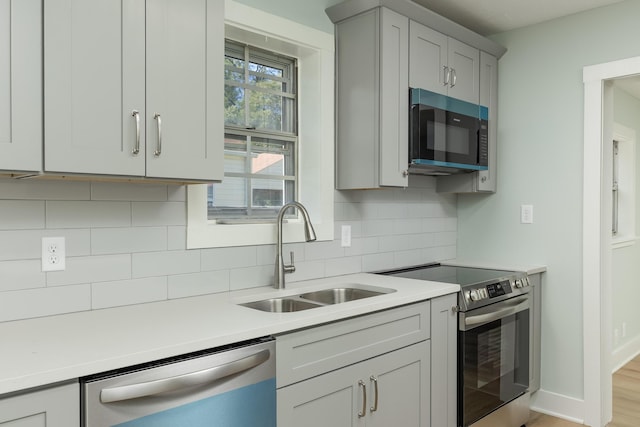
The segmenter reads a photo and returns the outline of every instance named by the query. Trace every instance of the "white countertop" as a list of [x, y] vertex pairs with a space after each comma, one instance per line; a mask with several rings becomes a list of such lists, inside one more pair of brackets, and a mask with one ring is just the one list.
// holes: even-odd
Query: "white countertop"
[[[362, 273], [287, 284], [285, 291], [267, 287], [145, 304], [10, 322], [0, 323], [0, 395], [29, 388], [77, 378], [83, 376], [259, 337], [281, 333], [432, 298], [459, 291], [459, 285]], [[301, 288], [312, 290], [351, 283], [392, 288], [397, 292], [374, 297], [292, 313], [269, 313], [236, 305], [239, 303], [299, 293]]]

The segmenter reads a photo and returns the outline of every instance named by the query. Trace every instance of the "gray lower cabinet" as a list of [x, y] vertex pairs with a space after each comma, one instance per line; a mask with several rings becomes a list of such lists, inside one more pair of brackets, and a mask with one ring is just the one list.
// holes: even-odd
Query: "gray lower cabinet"
[[385, 427], [389, 426], [418, 427], [429, 426], [429, 341], [423, 341], [417, 344], [394, 351], [278, 390], [278, 427], [292, 426], [325, 427], [376, 426]]
[[80, 404], [79, 385], [75, 382], [9, 396], [11, 397], [0, 398], [0, 426], [5, 427], [80, 427]]
[[530, 298], [530, 353], [529, 390], [532, 394], [540, 388], [541, 350], [541, 293], [543, 273], [529, 275], [531, 290], [529, 294]]
[[0, 2], [0, 171], [18, 171], [35, 172], [41, 170], [42, 164], [42, 0], [9, 0]]
[[457, 311], [452, 308], [457, 306], [457, 294], [452, 294], [431, 299], [431, 427], [457, 427], [457, 332], [458, 328], [457, 321], [458, 317]]
[[[449, 376], [437, 375], [435, 383], [432, 377], [434, 370], [443, 368], [433, 364], [434, 351], [430, 335], [435, 334], [439, 343], [447, 347], [435, 357], [442, 363], [446, 363], [451, 342], [456, 337], [445, 337], [448, 323], [441, 323], [441, 314], [434, 313], [431, 300], [422, 302], [282, 335], [276, 337], [277, 356], [277, 402], [279, 427], [320, 426], [365, 426], [445, 427], [450, 424], [435, 424], [448, 417], [448, 412], [433, 419], [433, 392], [444, 395], [435, 401], [441, 406], [442, 399], [449, 399]], [[435, 299], [438, 309], [450, 301]], [[453, 402], [445, 402], [444, 407], [455, 406], [455, 395]], [[455, 366], [455, 356], [449, 366]]]
[[213, 0], [152, 1], [48, 0], [44, 2], [44, 172], [119, 176], [201, 181], [221, 180], [223, 172], [223, 114], [224, 2]]

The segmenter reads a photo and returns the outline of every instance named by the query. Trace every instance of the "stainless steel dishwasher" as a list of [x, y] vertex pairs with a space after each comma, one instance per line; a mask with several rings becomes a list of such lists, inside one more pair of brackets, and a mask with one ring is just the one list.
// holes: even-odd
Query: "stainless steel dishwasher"
[[265, 338], [240, 344], [192, 354], [82, 378], [82, 425], [86, 427], [197, 427], [211, 426], [228, 427], [276, 427], [275, 341], [271, 338]]

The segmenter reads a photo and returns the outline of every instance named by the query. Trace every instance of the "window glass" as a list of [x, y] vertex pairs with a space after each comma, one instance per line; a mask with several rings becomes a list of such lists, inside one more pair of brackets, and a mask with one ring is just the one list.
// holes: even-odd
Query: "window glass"
[[291, 58], [232, 41], [227, 39], [225, 47], [225, 176], [223, 183], [209, 185], [207, 192], [208, 216], [210, 220], [245, 219], [249, 218], [262, 219], [275, 217], [284, 204], [296, 199], [297, 183], [297, 173], [296, 66], [296, 60]]

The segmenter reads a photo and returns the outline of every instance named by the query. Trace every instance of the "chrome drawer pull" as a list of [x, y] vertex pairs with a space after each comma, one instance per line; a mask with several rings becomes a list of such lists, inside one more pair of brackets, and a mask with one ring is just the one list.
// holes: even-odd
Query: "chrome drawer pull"
[[370, 379], [374, 384], [375, 395], [374, 398], [374, 405], [370, 408], [370, 412], [374, 412], [378, 410], [378, 380], [374, 375], [370, 375]]
[[161, 155], [162, 149], [162, 121], [161, 116], [159, 113], [155, 113], [154, 118], [157, 122], [157, 146], [154, 154], [157, 158]]
[[140, 151], [140, 114], [138, 110], [133, 110], [131, 115], [135, 118], [136, 126], [136, 141], [133, 151], [132, 149], [132, 154], [134, 155], [138, 155]]
[[367, 401], [366, 392], [366, 386], [364, 382], [365, 381], [359, 380], [358, 384], [362, 390], [363, 394], [362, 405], [362, 410], [358, 412], [358, 418], [363, 418], [366, 414], [366, 405]]

